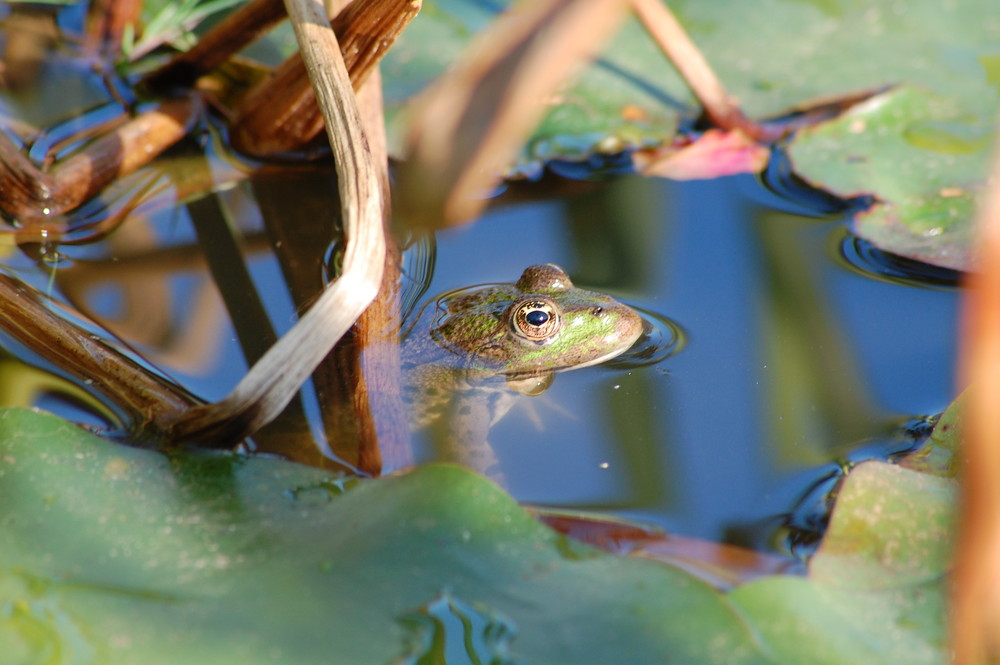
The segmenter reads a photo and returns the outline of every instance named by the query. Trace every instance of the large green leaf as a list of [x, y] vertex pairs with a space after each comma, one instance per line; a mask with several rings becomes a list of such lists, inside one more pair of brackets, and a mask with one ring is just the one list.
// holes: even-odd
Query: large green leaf
[[840, 492], [830, 526], [818, 553], [811, 559], [808, 578], [775, 577], [758, 580], [737, 589], [729, 595], [755, 626], [776, 661], [830, 665], [919, 663], [934, 664], [946, 662], [945, 575], [949, 564], [955, 492], [955, 481], [878, 462], [866, 462], [853, 469]]
[[417, 662], [415, 653], [449, 651], [447, 663], [477, 662], [454, 653], [473, 649], [484, 662], [507, 662], [504, 652], [523, 663], [764, 663], [749, 632], [724, 595], [687, 574], [655, 562], [618, 558], [575, 543], [540, 525], [501, 490], [479, 476], [456, 467], [430, 466], [405, 475], [374, 481], [342, 481], [323, 472], [278, 460], [216, 455], [179, 454], [173, 458], [103, 442], [53, 417], [15, 409], [0, 412], [0, 649], [26, 663], [368, 663]]
[[455, 466], [430, 466], [405, 475], [374, 481], [346, 480], [280, 460], [186, 453], [171, 457], [105, 443], [56, 418], [21, 410], [0, 412], [0, 653], [17, 655], [15, 662], [90, 663], [284, 663], [474, 662], [468, 652], [490, 662], [574, 663], [649, 662], [935, 663], [945, 661], [944, 585], [950, 552], [954, 480], [878, 462], [861, 464], [846, 478], [826, 537], [806, 577], [777, 576], [748, 583], [725, 595], [681, 571], [653, 562], [612, 556], [573, 542], [540, 525], [494, 484]]

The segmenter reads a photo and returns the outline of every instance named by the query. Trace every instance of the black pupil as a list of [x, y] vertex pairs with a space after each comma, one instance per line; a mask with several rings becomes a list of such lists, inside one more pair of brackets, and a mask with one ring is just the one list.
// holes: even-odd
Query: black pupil
[[526, 314], [525, 319], [528, 323], [534, 326], [540, 326], [546, 323], [550, 318], [548, 313], [540, 310], [534, 310]]

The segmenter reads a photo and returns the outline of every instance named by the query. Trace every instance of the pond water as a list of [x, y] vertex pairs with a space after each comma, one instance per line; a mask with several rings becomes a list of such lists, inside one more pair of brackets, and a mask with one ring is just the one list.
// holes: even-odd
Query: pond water
[[[848, 235], [843, 219], [804, 214], [800, 206], [776, 197], [750, 176], [682, 183], [626, 175], [557, 199], [517, 202], [539, 187], [514, 187], [476, 224], [439, 232], [425, 301], [443, 292], [475, 284], [516, 280], [526, 265], [551, 261], [564, 267], [579, 287], [607, 292], [654, 317], [668, 318], [683, 335], [670, 356], [652, 364], [624, 361], [558, 374], [552, 386], [538, 397], [518, 397], [510, 411], [490, 429], [489, 440], [502, 466], [508, 489], [522, 502], [571, 510], [587, 510], [650, 521], [676, 533], [764, 548], [784, 546], [782, 524], [789, 520], [807, 531], [823, 518], [823, 494], [843, 464], [871, 457], [883, 458], [911, 447], [923, 416], [941, 411], [953, 396], [957, 289], [934, 282], [885, 277]], [[226, 315], [218, 293], [234, 287], [221, 284], [241, 271], [241, 254], [267, 317], [278, 335], [293, 323], [296, 310], [277, 262], [262, 241], [261, 186], [243, 182], [205, 202], [151, 212], [121, 227], [119, 243], [63, 248], [55, 283], [182, 384], [205, 399], [220, 399], [246, 371], [240, 336]], [[306, 209], [337, 206], [319, 186], [329, 174], [287, 173], [289, 190], [278, 199]], [[234, 265], [216, 271], [214, 284], [202, 249], [218, 241], [209, 229], [227, 225], [238, 230]], [[46, 290], [51, 274], [22, 258], [11, 261], [21, 277]], [[435, 448], [426, 437], [417, 437], [416, 461], [435, 460]], [[73, 418], [87, 418], [63, 401], [42, 398], [42, 404]], [[264, 324], [249, 344], [266, 345]], [[305, 404], [315, 422], [322, 404]], [[245, 308], [257, 307], [249, 292]]]
[[628, 176], [587, 194], [543, 204], [498, 206], [474, 226], [440, 233], [432, 293], [476, 282], [514, 279], [526, 264], [551, 260], [566, 268], [578, 286], [610, 292], [626, 302], [671, 319], [685, 332], [682, 350], [654, 365], [628, 368], [598, 367], [558, 374], [552, 388], [537, 398], [525, 399], [491, 431], [490, 439], [504, 465], [511, 492], [523, 501], [562, 508], [595, 510], [650, 520], [678, 533], [764, 547], [788, 512], [808, 521], [827, 478], [846, 462], [889, 455], [909, 448], [922, 416], [941, 411], [953, 397], [957, 291], [946, 286], [887, 278], [862, 263], [842, 219], [802, 215], [802, 209], [773, 195], [750, 176], [681, 183]]
[[[868, 457], [885, 458], [909, 448], [924, 429], [924, 417], [941, 411], [953, 397], [958, 293], [945, 274], [911, 278], [851, 239], [842, 218], [813, 214], [807, 207], [778, 197], [750, 176], [684, 183], [621, 175], [599, 185], [567, 183], [575, 193], [539, 200], [540, 186], [512, 186], [476, 224], [439, 232], [433, 253], [408, 260], [407, 286], [416, 278], [418, 258], [434, 257], [424, 299], [473, 284], [514, 281], [529, 264], [551, 262], [566, 268], [576, 286], [609, 293], [656, 319], [668, 319], [683, 334], [670, 355], [653, 364], [623, 361], [559, 374], [550, 388], [537, 397], [521, 397], [488, 436], [513, 495], [525, 503], [649, 520], [675, 533], [760, 547], [782, 547], [783, 522], [805, 530], [822, 526], [823, 495], [842, 466]], [[298, 308], [270, 246], [275, 214], [316, 221], [338, 209], [328, 172], [276, 169], [273, 178], [247, 179], [213, 163], [223, 191], [202, 199], [184, 197], [182, 177], [205, 167], [197, 153], [220, 138], [207, 132], [171, 154], [176, 161], [167, 197], [186, 202], [144, 206], [102, 244], [53, 247], [44, 261], [13, 251], [4, 262], [20, 279], [81, 307], [193, 393], [209, 401], [221, 398], [243, 375], [251, 358], [292, 325]], [[56, 127], [36, 139], [34, 153], [43, 153], [58, 138], [104, 118], [102, 108], [118, 109], [96, 76], [85, 88], [98, 96], [59, 116], [35, 118]], [[100, 219], [149, 183], [142, 172], [74, 215], [73, 224]], [[37, 116], [52, 104], [31, 90], [0, 108], [9, 116]], [[36, 402], [74, 420], [104, 422], [77, 404], [46, 392]], [[81, 64], [52, 62], [44, 90], [53, 93], [67, 68], [79, 81]], [[419, 463], [437, 459], [434, 444], [421, 436], [413, 453]], [[33, 365], [52, 367], [15, 343], [4, 346]], [[323, 404], [306, 400], [303, 407], [316, 427]], [[309, 260], [323, 260], [326, 241], [314, 242]], [[77, 118], [82, 107], [93, 109], [88, 118]], [[545, 184], [566, 186], [550, 175]]]

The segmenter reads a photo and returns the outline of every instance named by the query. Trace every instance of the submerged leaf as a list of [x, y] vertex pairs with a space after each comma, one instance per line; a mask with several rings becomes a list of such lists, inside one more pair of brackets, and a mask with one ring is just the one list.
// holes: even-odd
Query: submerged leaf
[[706, 179], [743, 173], [757, 173], [763, 170], [769, 160], [770, 150], [739, 131], [724, 132], [719, 130], [709, 130], [694, 142], [678, 149], [666, 148], [639, 152], [634, 155], [635, 166], [645, 175], [665, 177], [677, 180]]

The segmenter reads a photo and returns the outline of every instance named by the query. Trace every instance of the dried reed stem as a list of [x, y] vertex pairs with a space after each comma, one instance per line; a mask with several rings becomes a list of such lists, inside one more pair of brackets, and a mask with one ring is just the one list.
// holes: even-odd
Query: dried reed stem
[[[297, 53], [277, 67], [272, 75], [255, 87], [241, 103], [232, 124], [232, 140], [234, 147], [242, 152], [256, 156], [266, 156], [286, 153], [302, 147], [323, 131], [324, 123], [301, 57]], [[416, 15], [421, 6], [420, 0], [356, 0], [333, 18], [333, 29], [338, 37], [345, 65], [355, 89], [359, 89], [398, 36]]]
[[592, 59], [625, 18], [626, 0], [538, 0], [532, 3], [521, 3], [482, 34], [448, 73], [441, 77], [422, 98], [413, 116], [407, 141], [408, 158], [401, 168], [397, 193], [401, 216], [413, 225], [431, 228], [467, 221], [479, 213], [485, 204], [482, 193], [493, 187], [562, 86], [581, 67]]
[[180, 139], [189, 131], [200, 108], [197, 101], [190, 96], [162, 102], [93, 142], [46, 173], [34, 165], [6, 135], [0, 132], [0, 193], [0, 210], [26, 225], [50, 221], [54, 216], [73, 209], [98, 193], [114, 180], [143, 166]]
[[709, 120], [718, 127], [728, 130], [739, 129], [754, 138], [766, 138], [767, 130], [744, 116], [736, 102], [727, 92], [707, 61], [670, 10], [661, 0], [630, 0], [633, 10], [660, 48], [672, 62], [702, 105]]
[[178, 424], [175, 433], [178, 437], [206, 442], [239, 440], [275, 418], [293, 397], [301, 385], [376, 296], [382, 275], [385, 252], [382, 199], [378, 177], [363, 130], [354, 94], [335, 35], [331, 29], [321, 2], [313, 0], [286, 0], [285, 4], [326, 122], [327, 132], [338, 169], [338, 183], [347, 245], [343, 260], [343, 273], [291, 330], [256, 363], [228, 397], [218, 403], [194, 410]]
[[285, 18], [285, 11], [281, 0], [253, 0], [230, 13], [204, 35], [189, 50], [175, 55], [165, 64], [140, 79], [140, 85], [155, 88], [172, 86], [183, 87], [189, 86], [200, 77], [212, 70], [240, 50], [260, 37]]
[[140, 438], [151, 429], [155, 431], [163, 424], [165, 416], [182, 414], [195, 404], [182, 390], [150, 372], [138, 363], [85, 329], [72, 323], [55, 311], [36, 290], [7, 275], [0, 274], [0, 314], [4, 319], [3, 332], [65, 371], [86, 382], [89, 389], [101, 394], [121, 412]]

